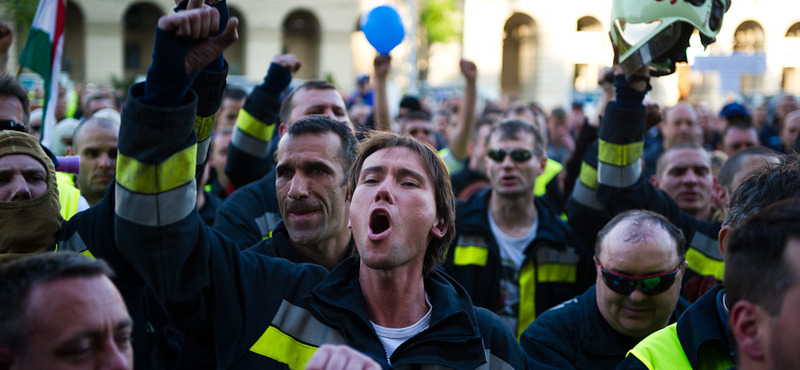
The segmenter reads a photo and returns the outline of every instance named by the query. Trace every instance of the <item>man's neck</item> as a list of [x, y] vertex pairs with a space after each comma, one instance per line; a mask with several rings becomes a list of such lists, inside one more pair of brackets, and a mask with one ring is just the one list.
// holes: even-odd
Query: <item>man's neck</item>
[[705, 221], [709, 221], [711, 217], [711, 207], [709, 206], [701, 210], [697, 210], [693, 212], [687, 212], [695, 218], [699, 220]]
[[489, 206], [490, 211], [495, 223], [502, 232], [511, 237], [520, 237], [525, 236], [535, 222], [537, 215], [537, 210], [534, 203], [534, 197], [532, 191], [529, 195], [513, 198], [500, 196], [493, 192], [490, 197]]
[[310, 261], [331, 270], [348, 256], [350, 255], [350, 243], [351, 235], [350, 230], [345, 228], [338, 234], [319, 243], [311, 245], [303, 245], [290, 241], [290, 243], [295, 250]]
[[361, 262], [360, 266], [359, 281], [366, 303], [369, 320], [380, 326], [390, 328], [401, 328], [410, 326], [416, 323], [425, 316], [429, 308], [425, 298], [425, 290], [421, 263], [413, 263], [390, 270], [381, 270], [371, 269]]

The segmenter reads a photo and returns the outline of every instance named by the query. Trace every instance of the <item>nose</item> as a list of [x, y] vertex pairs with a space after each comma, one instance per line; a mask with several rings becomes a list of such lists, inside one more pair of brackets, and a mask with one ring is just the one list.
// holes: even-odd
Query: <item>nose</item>
[[12, 178], [10, 186], [12, 190], [8, 198], [9, 201], [19, 201], [31, 199], [32, 197], [31, 191], [25, 178], [21, 175], [16, 175]]
[[114, 161], [108, 153], [103, 153], [100, 155], [100, 159], [98, 163], [98, 166], [105, 169], [115, 167], [115, 163], [113, 166], [112, 164]]
[[339, 121], [339, 117], [335, 114], [332, 108], [333, 107], [327, 107], [324, 112], [323, 114], [334, 120]]
[[302, 174], [296, 173], [292, 178], [288, 195], [292, 199], [300, 199], [305, 198], [309, 196], [307, 179]]
[[637, 287], [635, 290], [630, 293], [628, 297], [632, 302], [636, 303], [643, 302], [647, 297], [647, 295], [642, 292], [640, 288]]
[[390, 182], [386, 180], [384, 180], [377, 189], [375, 198], [375, 202], [384, 201], [391, 204], [393, 203], [393, 193]]
[[132, 355], [129, 342], [125, 347], [121, 347], [111, 338], [111, 342], [107, 344], [105, 350], [98, 356], [102, 356], [99, 360], [100, 364], [99, 369], [110, 370], [125, 370], [132, 369]]

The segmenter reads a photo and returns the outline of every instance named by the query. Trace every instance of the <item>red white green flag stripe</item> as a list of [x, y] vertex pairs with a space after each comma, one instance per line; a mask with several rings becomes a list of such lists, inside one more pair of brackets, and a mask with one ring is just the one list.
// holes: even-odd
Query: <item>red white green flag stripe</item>
[[61, 68], [61, 63], [63, 47], [63, 35], [65, 20], [65, 0], [40, 0], [37, 9], [28, 38], [19, 58], [19, 64], [42, 76], [44, 80], [44, 110], [42, 126], [42, 143], [46, 146], [50, 145], [53, 128], [56, 122], [55, 113], [58, 96], [58, 85]]

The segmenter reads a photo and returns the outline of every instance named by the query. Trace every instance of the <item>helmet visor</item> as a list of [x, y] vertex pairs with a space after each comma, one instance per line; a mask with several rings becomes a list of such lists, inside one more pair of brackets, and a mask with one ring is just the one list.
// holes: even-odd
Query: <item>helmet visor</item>
[[614, 31], [617, 35], [618, 46], [621, 54], [620, 63], [625, 71], [627, 78], [637, 70], [645, 66], [649, 66], [651, 70], [651, 75], [657, 76], [673, 73], [676, 60], [661, 57], [680, 40], [682, 32], [680, 27], [675, 23], [670, 24], [659, 31], [661, 27], [661, 20], [654, 20], [650, 22], [637, 24], [629, 23], [617, 18], [614, 23]]

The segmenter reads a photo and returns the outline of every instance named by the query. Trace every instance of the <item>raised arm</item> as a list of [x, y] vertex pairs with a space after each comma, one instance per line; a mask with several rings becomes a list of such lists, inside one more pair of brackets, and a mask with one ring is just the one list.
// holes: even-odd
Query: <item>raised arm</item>
[[375, 91], [374, 111], [375, 129], [382, 131], [392, 131], [391, 124], [391, 120], [388, 103], [387, 90], [387, 78], [391, 64], [391, 57], [386, 55], [378, 55], [374, 61], [375, 83], [374, 91]]
[[226, 174], [232, 183], [237, 189], [261, 178], [273, 168], [273, 159], [268, 156], [270, 145], [280, 123], [279, 115], [281, 104], [280, 94], [288, 87], [292, 80], [294, 73], [302, 66], [302, 62], [297, 59], [294, 54], [281, 54], [274, 57], [262, 84], [258, 85], [248, 96], [246, 102], [237, 119], [236, 125], [229, 144], [228, 159], [225, 170]]
[[468, 156], [467, 147], [473, 128], [475, 121], [475, 111], [477, 99], [476, 79], [477, 77], [477, 67], [473, 62], [465, 60], [461, 60], [460, 67], [462, 74], [465, 78], [464, 93], [459, 109], [457, 121], [455, 128], [450, 132], [450, 151], [455, 158], [460, 161]]

